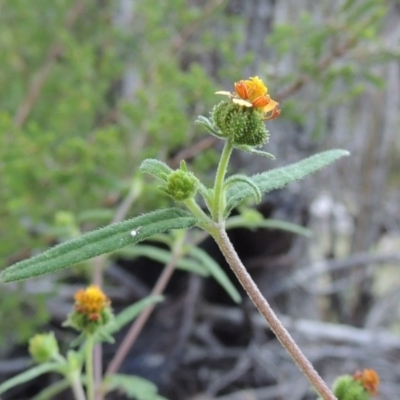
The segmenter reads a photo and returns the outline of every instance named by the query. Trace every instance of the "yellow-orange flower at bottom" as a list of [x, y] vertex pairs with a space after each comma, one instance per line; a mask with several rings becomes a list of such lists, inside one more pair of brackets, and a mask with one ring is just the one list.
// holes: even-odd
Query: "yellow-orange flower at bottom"
[[93, 314], [97, 314], [101, 312], [104, 308], [110, 305], [110, 301], [107, 296], [103, 293], [99, 287], [95, 285], [91, 285], [85, 290], [81, 289], [76, 293], [74, 297], [75, 301], [75, 310], [80, 313], [89, 315]]
[[110, 300], [97, 285], [92, 285], [85, 289], [86, 290], [81, 289], [77, 291], [74, 297], [75, 302], [73, 311], [69, 315], [67, 320], [64, 325], [67, 326], [71, 326], [80, 331], [91, 333], [95, 332], [96, 330], [110, 322], [113, 317], [113, 314], [110, 305]]

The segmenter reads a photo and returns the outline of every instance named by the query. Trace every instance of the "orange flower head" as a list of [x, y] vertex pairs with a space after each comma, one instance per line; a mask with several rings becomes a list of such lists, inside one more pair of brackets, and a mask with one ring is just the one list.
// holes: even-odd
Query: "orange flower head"
[[241, 106], [249, 108], [253, 108], [261, 112], [264, 120], [271, 120], [276, 118], [281, 113], [278, 107], [279, 103], [274, 100], [267, 94], [268, 90], [263, 81], [257, 76], [251, 77], [247, 80], [241, 80], [234, 84], [235, 89], [235, 93], [232, 93], [224, 91], [219, 91], [215, 93], [229, 96], [233, 102]]
[[378, 391], [378, 387], [380, 382], [380, 379], [378, 375], [375, 370], [371, 369], [364, 369], [362, 372], [358, 371], [353, 375], [353, 379], [360, 382], [361, 384], [367, 392], [371, 395], [376, 395]]
[[77, 330], [89, 335], [93, 334], [97, 331], [101, 329], [113, 320], [114, 316], [110, 304], [111, 304], [110, 300], [97, 285], [91, 285], [85, 289], [81, 289], [76, 292], [74, 296], [75, 303], [72, 311], [71, 311], [63, 325], [72, 327]]
[[247, 80], [242, 80], [235, 84], [235, 90], [238, 96], [243, 99], [252, 102], [258, 98], [266, 95], [268, 90], [262, 80], [257, 76], [251, 77]]
[[95, 315], [99, 314], [102, 311], [108, 306], [110, 305], [110, 301], [107, 296], [103, 293], [99, 287], [95, 285], [91, 285], [85, 290], [81, 289], [76, 293], [74, 297], [75, 301], [75, 310], [80, 313], [88, 315], [91, 319]]

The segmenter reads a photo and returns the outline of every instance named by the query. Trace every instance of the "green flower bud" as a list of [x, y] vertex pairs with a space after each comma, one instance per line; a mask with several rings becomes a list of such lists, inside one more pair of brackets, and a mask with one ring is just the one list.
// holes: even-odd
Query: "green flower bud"
[[253, 107], [242, 106], [231, 101], [223, 101], [216, 105], [212, 112], [212, 119], [215, 126], [219, 129], [221, 136], [225, 138], [234, 145], [246, 145], [254, 147], [260, 147], [268, 142], [268, 131], [266, 130], [263, 118], [263, 114]]
[[94, 313], [89, 315], [75, 310], [69, 314], [67, 320], [63, 324], [63, 326], [71, 327], [81, 332], [88, 334], [93, 334], [98, 331], [101, 331], [103, 327], [109, 324], [114, 319], [114, 315], [112, 310], [110, 307], [106, 307], [98, 313]]
[[333, 392], [336, 397], [340, 400], [370, 400], [370, 395], [364, 388], [360, 382], [355, 380], [352, 376], [348, 375], [342, 375], [337, 378], [333, 384]]
[[59, 352], [58, 344], [53, 332], [42, 334], [38, 334], [31, 338], [29, 342], [29, 351], [33, 359], [38, 363], [44, 363], [56, 358]]
[[168, 177], [167, 184], [165, 188], [167, 194], [171, 196], [175, 201], [183, 201], [194, 197], [196, 194], [199, 187], [199, 182], [193, 173], [179, 169], [180, 170], [173, 171]]

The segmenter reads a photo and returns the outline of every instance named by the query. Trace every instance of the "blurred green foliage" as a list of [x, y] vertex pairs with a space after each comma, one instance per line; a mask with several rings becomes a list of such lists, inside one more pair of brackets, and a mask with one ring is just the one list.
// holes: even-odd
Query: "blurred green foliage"
[[[274, 30], [267, 40], [269, 45], [275, 49], [274, 65], [290, 64], [292, 68], [285, 74], [280, 76], [275, 84], [285, 88], [281, 93], [286, 100], [282, 105], [282, 115], [302, 125], [306, 124], [308, 118], [315, 119], [314, 138], [319, 139], [326, 130], [326, 116], [328, 108], [347, 103], [356, 97], [362, 96], [368, 86], [372, 85], [379, 89], [384, 88], [385, 82], [381, 76], [381, 70], [377, 67], [396, 58], [400, 55], [383, 43], [382, 34], [385, 29], [385, 22], [389, 10], [387, 0], [347, 0], [340, 2], [322, 2], [319, 12], [304, 10], [296, 17], [296, 23], [281, 23], [276, 25]], [[287, 100], [288, 94], [292, 97]]]
[[[56, 0], [52, 1], [0, 0], [0, 88], [0, 217], [0, 268], [53, 244], [57, 239], [53, 229], [55, 216], [60, 211], [71, 213], [79, 220], [81, 215], [86, 215], [83, 230], [109, 222], [86, 219], [92, 210], [104, 211], [103, 216], [114, 210], [129, 191], [139, 164], [144, 158], [153, 157], [166, 160], [204, 135], [192, 122], [200, 114], [207, 115], [215, 101], [214, 91], [232, 89], [216, 82], [230, 82], [240, 79], [244, 68], [252, 66], [257, 54], [247, 49], [237, 56], [237, 48], [246, 49], [248, 21], [244, 15], [225, 12], [228, 1], [211, 2], [201, 5], [183, 0], [160, 2], [152, 8], [145, 0], [135, 0], [130, 20], [119, 8], [120, 2]], [[274, 55], [257, 66], [259, 75], [270, 75], [271, 62], [278, 64], [288, 56], [292, 59], [293, 68], [274, 80], [272, 90], [294, 84], [303, 77], [312, 77], [313, 95], [306, 101], [285, 101], [283, 116], [304, 124], [305, 115], [322, 100], [334, 101], [332, 87], [341, 79], [347, 88], [352, 87], [346, 95], [359, 95], [362, 91], [358, 85], [360, 72], [365, 82], [382, 83], [355, 57], [342, 57], [340, 63], [321, 64], [335, 49], [335, 43], [348, 43], [352, 49], [360, 45], [361, 56], [367, 42], [377, 44], [385, 8], [384, 0], [353, 1], [346, 1], [340, 12], [331, 16], [332, 24], [312, 20], [311, 14], [304, 13], [295, 24], [278, 24], [265, 42]], [[158, 194], [154, 186], [147, 186], [132, 211], [132, 216], [168, 204], [170, 200]], [[205, 172], [214, 165], [215, 155], [212, 149], [199, 153], [192, 164], [193, 170]], [[372, 63], [384, 62], [390, 55], [382, 51], [380, 57], [374, 52], [366, 52], [364, 57]], [[23, 308], [15, 306], [13, 316], [22, 324], [28, 324]]]
[[[187, 6], [185, 1], [177, 0], [151, 7], [144, 1], [136, 2], [129, 25], [118, 21], [117, 2], [68, 1], [60, 0], [49, 3], [43, 0], [33, 3], [23, 0], [12, 2], [0, 1], [0, 64], [0, 81], [2, 89], [0, 96], [0, 213], [2, 223], [0, 227], [0, 268], [56, 242], [54, 223], [56, 213], [63, 211], [79, 216], [93, 210], [114, 209], [129, 191], [139, 163], [146, 157], [166, 159], [199, 134], [192, 122], [197, 115], [211, 108], [215, 86], [213, 80], [196, 58], [191, 59], [192, 49], [188, 44], [193, 24], [198, 27], [195, 32], [207, 23], [200, 8]], [[171, 201], [158, 195], [155, 186], [149, 186], [135, 206], [134, 215]], [[16, 326], [28, 326], [30, 322], [15, 296], [10, 296]], [[194, 51], [198, 55], [217, 46], [209, 40]], [[211, 150], [200, 157], [210, 162], [199, 165], [203, 170], [214, 160]], [[124, 80], [132, 75], [136, 83], [127, 94]], [[30, 336], [22, 333], [16, 340]], [[191, 61], [183, 65], [184, 58]], [[223, 9], [216, 8], [217, 15]]]

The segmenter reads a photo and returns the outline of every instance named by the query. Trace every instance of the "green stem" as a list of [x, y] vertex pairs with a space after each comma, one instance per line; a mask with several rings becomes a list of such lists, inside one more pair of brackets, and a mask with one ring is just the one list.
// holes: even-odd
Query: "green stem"
[[94, 387], [94, 380], [93, 359], [94, 337], [92, 334], [88, 334], [87, 337], [85, 353], [86, 351], [86, 378], [87, 396], [88, 400], [93, 400], [95, 399], [94, 392], [95, 394]]
[[214, 188], [214, 198], [211, 213], [212, 217], [215, 222], [222, 222], [224, 208], [225, 196], [223, 188], [224, 181], [229, 161], [233, 148], [231, 144], [227, 141], [226, 141], [222, 152], [217, 171], [215, 179]]
[[201, 208], [192, 197], [191, 199], [185, 200], [184, 203], [194, 216], [198, 218], [198, 226], [202, 228], [207, 231], [208, 231], [207, 225], [208, 226], [209, 225], [211, 221], [209, 217]]
[[82, 386], [80, 376], [81, 378], [80, 371], [71, 371], [73, 372], [69, 373], [68, 378], [70, 382], [74, 396], [75, 400], [86, 400], [86, 397]]

